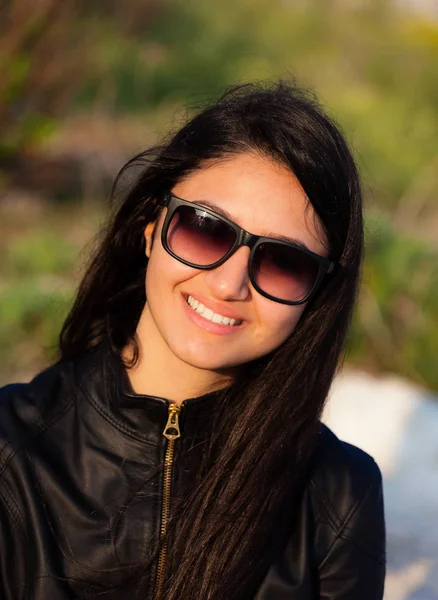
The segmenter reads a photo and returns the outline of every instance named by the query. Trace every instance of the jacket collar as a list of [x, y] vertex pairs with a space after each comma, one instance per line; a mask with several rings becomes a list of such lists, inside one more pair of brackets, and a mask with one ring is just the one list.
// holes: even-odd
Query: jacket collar
[[[165, 439], [162, 434], [168, 418], [170, 401], [164, 398], [142, 394], [137, 394], [131, 389], [125, 366], [120, 358], [112, 349], [106, 339], [90, 350], [76, 361], [76, 376], [80, 387], [87, 398], [103, 417], [118, 429], [142, 441], [154, 443], [164, 443]], [[187, 399], [182, 404], [180, 416], [180, 425], [182, 436], [197, 437], [202, 434], [206, 418], [209, 422], [214, 415], [217, 406], [218, 392], [211, 392], [201, 396]]]

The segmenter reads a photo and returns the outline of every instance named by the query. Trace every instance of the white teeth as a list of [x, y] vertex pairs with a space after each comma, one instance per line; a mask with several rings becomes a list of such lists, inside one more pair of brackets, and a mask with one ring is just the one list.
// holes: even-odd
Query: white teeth
[[201, 303], [196, 299], [189, 295], [187, 298], [187, 302], [199, 315], [208, 320], [218, 324], [227, 325], [232, 325], [239, 324], [242, 322], [235, 319], [223, 316], [217, 313], [214, 313], [211, 309], [207, 308]]
[[215, 314], [211, 309], [205, 308], [203, 312], [201, 313], [200, 314], [206, 319], [210, 321], [214, 318], [213, 317]]

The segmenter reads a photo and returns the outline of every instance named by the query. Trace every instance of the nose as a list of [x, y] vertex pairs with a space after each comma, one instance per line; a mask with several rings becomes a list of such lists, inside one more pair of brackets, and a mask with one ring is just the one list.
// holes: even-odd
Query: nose
[[250, 250], [247, 246], [242, 246], [230, 257], [221, 265], [211, 270], [205, 271], [205, 280], [215, 297], [225, 300], [246, 300], [250, 293], [249, 285], [248, 264], [250, 254]]

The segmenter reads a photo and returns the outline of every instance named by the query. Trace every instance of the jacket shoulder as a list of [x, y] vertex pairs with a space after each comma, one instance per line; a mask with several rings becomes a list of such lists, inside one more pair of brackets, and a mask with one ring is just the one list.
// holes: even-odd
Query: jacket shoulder
[[[373, 458], [360, 448], [341, 440], [325, 425], [321, 423], [319, 445], [315, 458], [311, 479], [312, 484], [326, 496], [332, 497], [338, 496], [340, 486], [344, 493], [346, 500], [355, 500], [362, 496], [368, 487], [382, 484], [382, 478], [381, 471]], [[342, 511], [342, 506], [338, 505], [338, 511]]]
[[36, 435], [43, 432], [56, 418], [66, 410], [71, 403], [71, 394], [67, 392], [70, 387], [72, 372], [72, 366], [68, 363], [54, 365], [41, 372], [30, 383], [18, 383], [10, 384], [0, 388], [0, 467], [3, 467], [9, 456], [32, 439]]
[[309, 492], [318, 527], [316, 532], [321, 541], [319, 545], [323, 555], [328, 552], [334, 543], [341, 538], [352, 542], [361, 547], [363, 551], [381, 563], [385, 563], [385, 528], [384, 523], [382, 477], [380, 469], [372, 457], [354, 445], [342, 441], [327, 427], [321, 424], [320, 441], [309, 483]]

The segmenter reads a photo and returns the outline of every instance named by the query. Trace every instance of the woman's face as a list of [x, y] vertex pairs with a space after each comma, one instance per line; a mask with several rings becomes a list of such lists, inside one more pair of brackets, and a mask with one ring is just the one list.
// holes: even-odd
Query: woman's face
[[[168, 254], [162, 246], [160, 236], [166, 208], [158, 220], [153, 243], [152, 238], [153, 223], [146, 228], [146, 252], [149, 257], [146, 280], [146, 293], [147, 301], [142, 318], [145, 337], [159, 344], [175, 358], [199, 369], [226, 372], [268, 353], [280, 346], [292, 333], [306, 305], [293, 306], [277, 303], [259, 294], [250, 283], [248, 275], [249, 247], [241, 247], [223, 264], [211, 270], [200, 270], [186, 266]], [[301, 241], [311, 250], [325, 257], [327, 252], [315, 221], [315, 215], [298, 180], [287, 168], [269, 159], [254, 153], [245, 153], [209, 165], [196, 171], [175, 186], [172, 191], [176, 196], [191, 201], [202, 202], [227, 212], [233, 221], [251, 233], [272, 237], [285, 236]], [[240, 324], [226, 326], [210, 322], [188, 305], [188, 297], [195, 307], [197, 301], [217, 314], [236, 319]]]

